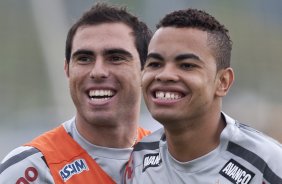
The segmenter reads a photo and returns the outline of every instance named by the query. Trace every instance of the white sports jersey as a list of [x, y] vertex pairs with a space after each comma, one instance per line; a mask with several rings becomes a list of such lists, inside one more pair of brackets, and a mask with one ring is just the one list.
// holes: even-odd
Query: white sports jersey
[[[52, 176], [43, 156], [41, 152], [36, 149], [32, 147], [26, 146], [22, 146], [17, 148], [11, 152], [5, 157], [1, 163], [0, 168], [0, 184], [39, 184], [49, 184], [54, 183]], [[120, 183], [121, 179], [120, 176], [122, 175], [124, 167], [130, 155], [132, 148], [120, 149], [109, 148], [96, 146], [90, 143], [81, 136], [78, 132], [75, 125], [75, 118], [70, 120], [63, 123], [65, 129], [82, 148], [86, 150], [89, 155], [93, 158], [112, 179], [118, 183]]]
[[126, 169], [124, 180], [125, 183], [140, 184], [180, 184], [184, 183], [191, 184], [282, 184], [282, 149], [281, 144], [261, 133], [247, 126], [237, 122], [223, 113], [227, 124], [220, 137], [220, 145], [208, 154], [194, 160], [187, 162], [180, 162], [176, 160], [169, 154], [166, 140], [163, 128], [146, 137], [136, 145], [130, 159], [129, 164]]

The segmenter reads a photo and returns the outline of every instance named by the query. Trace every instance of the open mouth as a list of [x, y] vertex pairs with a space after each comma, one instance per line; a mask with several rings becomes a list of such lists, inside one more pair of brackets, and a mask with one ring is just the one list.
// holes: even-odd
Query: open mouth
[[164, 100], [176, 100], [180, 99], [184, 97], [184, 94], [177, 92], [170, 92], [166, 91], [168, 92], [162, 91], [155, 91], [154, 94], [154, 98]]
[[116, 93], [112, 90], [90, 90], [88, 93], [89, 98], [93, 101], [103, 101], [108, 100], [114, 96], [115, 94]]

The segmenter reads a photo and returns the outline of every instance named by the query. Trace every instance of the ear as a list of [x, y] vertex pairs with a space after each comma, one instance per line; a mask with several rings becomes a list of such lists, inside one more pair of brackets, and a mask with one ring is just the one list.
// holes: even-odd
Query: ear
[[64, 70], [67, 77], [69, 78], [69, 64], [65, 58], [64, 66]]
[[229, 68], [219, 70], [217, 76], [218, 74], [218, 83], [216, 91], [216, 96], [222, 97], [227, 95], [228, 92], [233, 83], [234, 79], [234, 74], [233, 69], [229, 67]]

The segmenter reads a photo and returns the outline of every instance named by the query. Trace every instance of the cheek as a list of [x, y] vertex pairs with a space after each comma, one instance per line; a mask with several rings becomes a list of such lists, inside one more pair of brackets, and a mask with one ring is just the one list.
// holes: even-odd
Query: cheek
[[75, 72], [71, 72], [73, 73], [70, 73], [69, 78], [69, 85], [72, 87], [74, 87], [76, 82], [78, 79], [78, 77], [76, 73]]
[[148, 87], [148, 79], [146, 75], [144, 76], [142, 76], [141, 83], [142, 91], [145, 96], [147, 85]]
[[140, 71], [136, 71], [134, 74], [134, 77], [137, 84], [138, 82], [139, 87], [141, 83], [141, 72]]
[[214, 85], [215, 79], [215, 75], [209, 74], [211, 73], [199, 72], [201, 73], [197, 73], [194, 75], [190, 75], [189, 78], [187, 76], [187, 79], [189, 79], [189, 81], [195, 85], [200, 87], [204, 87], [208, 88], [213, 85]]
[[154, 73], [150, 72], [144, 72], [142, 76], [142, 89], [144, 100], [145, 98], [145, 103], [148, 105], [150, 97], [150, 86], [154, 81], [155, 77]]
[[84, 67], [75, 65], [75, 66], [70, 67], [69, 70], [69, 77], [72, 81], [79, 80], [82, 78], [85, 78], [90, 76], [91, 68], [89, 67]]
[[84, 82], [86, 78], [85, 74], [86, 75], [88, 74], [86, 74], [82, 71], [74, 70], [70, 70], [69, 75], [69, 79], [68, 77], [69, 82], [69, 86], [70, 90], [74, 93], [77, 93], [78, 89], [79, 91]]
[[142, 86], [143, 87], [149, 86], [147, 85], [149, 84], [153, 81], [155, 77], [153, 76], [155, 76], [154, 73], [150, 72], [143, 71], [142, 74], [141, 78], [142, 82], [141, 80]]
[[[127, 73], [127, 74], [124, 80], [126, 80], [130, 82], [133, 86], [137, 86], [140, 87], [141, 85], [141, 74], [140, 70], [132, 70], [132, 72]], [[129, 69], [128, 71], [130, 71]], [[124, 75], [124, 72], [123, 73]]]

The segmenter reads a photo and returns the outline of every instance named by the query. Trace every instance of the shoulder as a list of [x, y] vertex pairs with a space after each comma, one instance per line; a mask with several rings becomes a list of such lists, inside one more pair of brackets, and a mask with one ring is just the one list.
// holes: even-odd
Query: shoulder
[[235, 157], [242, 159], [241, 160], [250, 164], [260, 171], [266, 178], [275, 178], [280, 181], [282, 181], [282, 172], [281, 174], [282, 166], [282, 147], [280, 143], [272, 138], [253, 128], [241, 123], [234, 121], [233, 123], [229, 121], [227, 125], [229, 131], [228, 134], [230, 136], [226, 150], [230, 153]]
[[282, 157], [282, 147], [281, 143], [258, 130], [247, 125], [247, 124], [239, 122], [225, 115], [225, 117], [227, 124], [227, 131], [225, 131], [225, 137], [229, 136], [228, 137], [229, 140], [249, 150], [251, 150], [257, 154], [263, 156], [261, 157], [266, 157], [270, 155], [275, 156], [273, 155], [278, 155]]
[[231, 141], [248, 149], [249, 150], [251, 150], [262, 157], [266, 159], [271, 156], [271, 157], [276, 156], [280, 157], [282, 161], [282, 145], [278, 141], [259, 131], [242, 123], [236, 122], [234, 126], [236, 127], [237, 131], [234, 135]]
[[38, 182], [42, 181], [46, 181], [46, 178], [50, 178], [50, 174], [48, 175], [49, 168], [48, 167], [41, 152], [35, 148], [27, 146], [22, 146], [15, 149], [8, 154], [2, 161], [0, 167], [0, 183], [10, 183], [12, 182], [17, 183]]

